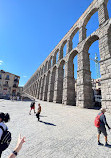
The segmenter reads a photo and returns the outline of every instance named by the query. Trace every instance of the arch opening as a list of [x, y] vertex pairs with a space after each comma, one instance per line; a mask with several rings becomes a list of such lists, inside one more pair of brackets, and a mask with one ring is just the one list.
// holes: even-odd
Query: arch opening
[[48, 65], [48, 71], [52, 66], [52, 57], [51, 55]]
[[63, 59], [66, 55], [66, 51], [67, 47], [66, 42], [63, 48]]
[[86, 59], [85, 68], [87, 73], [86, 78], [85, 84], [86, 82], [88, 85], [88, 92], [85, 92], [87, 93], [85, 94], [90, 96], [89, 98], [93, 105], [93, 107], [97, 107], [95, 106], [101, 107], [101, 97], [102, 99], [101, 92], [101, 83], [100, 66], [100, 60], [99, 45], [99, 41], [98, 43], [99, 37], [95, 35], [96, 36], [92, 36], [86, 43], [84, 48], [85, 58]]
[[45, 65], [45, 73], [48, 69], [48, 60]]
[[43, 98], [43, 94], [44, 86], [45, 74], [42, 81], [41, 90], [41, 99], [40, 97], [41, 101]]
[[49, 70], [46, 78], [46, 82], [45, 93], [45, 100], [47, 101], [48, 100], [49, 92], [49, 80], [50, 76], [50, 72]]
[[52, 57], [51, 60], [51, 66], [49, 67], [52, 67]]
[[50, 96], [49, 101], [52, 102], [53, 102], [54, 94], [54, 88], [55, 84], [56, 72], [56, 68], [57, 70], [56, 65], [53, 69], [51, 78], [50, 91]]
[[38, 82], [36, 82], [36, 97], [37, 99], [38, 87]]
[[56, 63], [57, 65], [58, 60], [59, 50], [58, 49], [54, 52], [53, 61], [53, 67]]
[[111, 17], [111, 0], [108, 0], [107, 6], [109, 17], [110, 19]]
[[38, 99], [40, 99], [40, 91], [41, 87], [42, 77], [39, 82], [39, 86], [38, 90], [39, 88], [38, 93]]
[[67, 41], [65, 40], [62, 45], [60, 49], [60, 54], [59, 59], [61, 59], [65, 57], [66, 55], [67, 45]]
[[71, 37], [72, 45], [72, 49], [76, 48], [79, 42], [79, 28], [78, 28], [72, 33]]
[[56, 64], [57, 64], [59, 57], [59, 49], [56, 54]]
[[111, 24], [108, 30], [108, 43], [110, 54], [111, 56]]
[[59, 95], [58, 102], [61, 103], [62, 103], [63, 97], [63, 85], [65, 77], [65, 62], [66, 61], [62, 60], [59, 66], [58, 71], [59, 80], [58, 87], [59, 91], [58, 92], [58, 97]]
[[89, 15], [88, 20], [88, 21], [86, 25], [86, 31], [87, 29], [86, 33], [86, 37], [90, 36], [91, 34], [99, 28], [99, 22], [98, 17], [98, 13], [95, 9], [92, 13], [92, 14], [91, 18]]
[[45, 73], [45, 66], [43, 64], [43, 69], [42, 73]]
[[[70, 91], [69, 92], [70, 95], [68, 96], [69, 98], [68, 99], [71, 104], [72, 105], [76, 105], [76, 101], [77, 95], [76, 91], [77, 79], [77, 67], [78, 63], [77, 60], [77, 56], [78, 52], [75, 50], [70, 54], [68, 62], [68, 79], [69, 81], [67, 82], [70, 82], [69, 87], [68, 87]], [[73, 99], [70, 99], [71, 98]]]

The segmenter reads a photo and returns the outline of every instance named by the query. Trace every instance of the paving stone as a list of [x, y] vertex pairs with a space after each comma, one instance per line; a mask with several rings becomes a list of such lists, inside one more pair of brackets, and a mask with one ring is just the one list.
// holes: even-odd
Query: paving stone
[[[7, 124], [12, 134], [12, 140], [10, 146], [7, 150], [3, 152], [2, 158], [7, 158], [8, 156], [14, 148], [16, 144], [19, 132], [22, 136], [26, 136], [26, 144], [25, 142], [22, 149], [19, 153], [18, 158], [39, 158], [37, 157], [44, 158], [96, 158], [94, 157], [103, 158], [111, 158], [111, 149], [106, 147], [97, 145], [97, 130], [94, 126], [94, 117], [98, 114], [99, 110], [89, 109], [84, 109], [73, 106], [65, 106], [61, 104], [50, 103], [46, 102], [40, 101], [42, 109], [40, 120], [43, 122], [38, 122], [36, 117], [32, 110], [32, 115], [29, 115], [30, 106], [30, 102], [14, 101], [0, 101], [0, 111], [7, 112], [10, 114], [11, 120]], [[106, 113], [106, 117], [109, 124], [111, 127], [111, 118], [109, 113]], [[108, 131], [108, 140], [111, 145], [111, 132]], [[104, 143], [104, 138], [101, 134], [101, 143]], [[38, 102], [36, 102], [36, 110], [37, 106]]]

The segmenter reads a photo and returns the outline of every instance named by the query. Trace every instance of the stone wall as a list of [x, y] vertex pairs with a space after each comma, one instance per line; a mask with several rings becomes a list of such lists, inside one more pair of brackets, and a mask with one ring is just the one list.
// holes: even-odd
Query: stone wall
[[[90, 108], [93, 106], [92, 99], [92, 86], [91, 81], [90, 62], [89, 55], [88, 51], [90, 47], [95, 41], [99, 40], [100, 62], [101, 81], [102, 99], [102, 106], [107, 108], [111, 113], [111, 20], [108, 15], [107, 6], [108, 0], [94, 0], [91, 4], [83, 14], [73, 26], [52, 51], [46, 59], [28, 81], [24, 87], [24, 92], [31, 95], [36, 98], [42, 100], [48, 101], [50, 102], [61, 103], [69, 105], [74, 105], [85, 108]], [[99, 28], [93, 32], [90, 36], [86, 37], [86, 26], [92, 15], [98, 11]], [[77, 83], [77, 94], [75, 94], [75, 86], [74, 71], [74, 67], [73, 60], [76, 55], [78, 55], [78, 60]], [[75, 35], [79, 30], [79, 42], [76, 48], [72, 49], [72, 40]], [[63, 49], [66, 43], [67, 47], [65, 56], [63, 56]], [[55, 60], [58, 54], [58, 61]]]

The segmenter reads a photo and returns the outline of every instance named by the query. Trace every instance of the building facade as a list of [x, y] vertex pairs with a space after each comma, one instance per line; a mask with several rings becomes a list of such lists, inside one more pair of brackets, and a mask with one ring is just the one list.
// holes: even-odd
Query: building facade
[[[74, 105], [85, 108], [89, 108], [93, 107], [93, 96], [91, 79], [90, 64], [89, 52], [88, 51], [90, 47], [95, 41], [99, 40], [100, 63], [101, 83], [102, 103], [102, 107], [106, 107], [111, 113], [111, 20], [109, 17], [107, 7], [108, 0], [93, 0], [93, 1], [83, 14], [73, 26], [52, 51], [46, 59], [28, 81], [24, 87], [24, 92], [38, 99], [51, 102], [67, 104], [68, 105]], [[87, 37], [86, 35], [87, 29], [86, 31], [86, 26], [92, 15], [98, 11], [98, 15], [99, 27], [94, 32]], [[76, 94], [75, 89], [74, 67], [73, 60], [77, 54], [78, 59], [77, 82], [77, 94]], [[75, 35], [79, 30], [79, 42], [76, 48], [72, 48], [72, 40]], [[65, 44], [67, 47], [65, 56], [63, 56], [63, 51]], [[78, 95], [75, 98], [75, 94]]]
[[7, 72], [3, 71], [5, 70], [0, 70], [0, 98], [3, 98], [10, 99], [11, 96], [15, 96], [19, 95], [20, 92], [18, 91], [20, 91], [18, 87], [19, 83], [20, 76], [18, 76], [14, 74]]
[[98, 79], [92, 79], [92, 83], [93, 95], [93, 101], [95, 106], [100, 106], [101, 107], [102, 98], [101, 91], [101, 79], [100, 78]]

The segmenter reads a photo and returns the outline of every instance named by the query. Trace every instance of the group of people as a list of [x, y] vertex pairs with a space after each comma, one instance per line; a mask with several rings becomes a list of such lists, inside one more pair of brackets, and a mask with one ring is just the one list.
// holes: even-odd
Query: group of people
[[[105, 139], [105, 146], [108, 146], [109, 145], [107, 141], [107, 133], [105, 125], [106, 126], [107, 126], [109, 130], [111, 129], [108, 124], [106, 120], [105, 114], [106, 110], [105, 108], [101, 108], [101, 110], [99, 114], [97, 115], [96, 124], [97, 122], [99, 126], [97, 126], [98, 136], [97, 134], [98, 145], [103, 145], [100, 142], [100, 134], [102, 133], [104, 135]], [[4, 131], [6, 131], [8, 130], [8, 128], [5, 123], [9, 121], [10, 119], [10, 117], [8, 113], [6, 113], [6, 114], [2, 112], [1, 114], [0, 112], [0, 158], [1, 158], [1, 155], [5, 148], [9, 147], [8, 146], [4, 148], [4, 144], [2, 143], [4, 138], [3, 139]], [[20, 150], [21, 150], [22, 146], [25, 141], [25, 137], [22, 137], [21, 139], [21, 135], [19, 135], [17, 144], [15, 148], [11, 154], [10, 154], [8, 158], [15, 158]], [[41, 107], [39, 103], [38, 105], [38, 109], [36, 115], [38, 119], [38, 122], [40, 118], [39, 117], [41, 111]], [[33, 108], [35, 114], [35, 101], [32, 102], [30, 107], [31, 107], [29, 114], [31, 115], [31, 111]]]
[[40, 102], [38, 105], [37, 113], [35, 111], [35, 100], [33, 101], [32, 102], [30, 106], [29, 116], [30, 114], [31, 116], [31, 110], [34, 110], [34, 115], [36, 113], [36, 117], [37, 117], [39, 122], [40, 118], [41, 108]]

